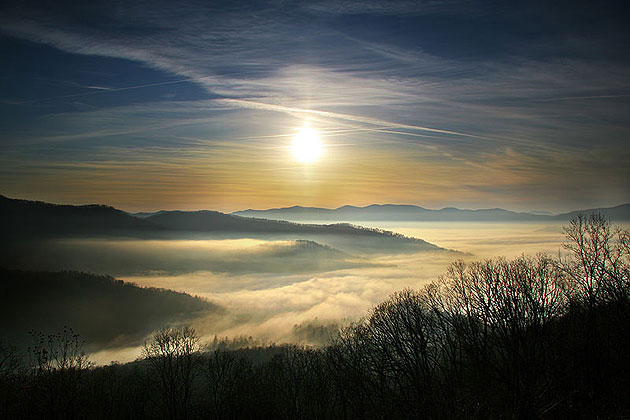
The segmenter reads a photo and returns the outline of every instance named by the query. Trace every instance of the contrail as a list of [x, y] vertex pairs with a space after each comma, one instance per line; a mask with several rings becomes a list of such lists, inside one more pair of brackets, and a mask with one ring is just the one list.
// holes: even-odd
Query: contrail
[[87, 88], [94, 89], [98, 89], [98, 91], [85, 92], [81, 93], [57, 96], [42, 98], [18, 102], [14, 104], [29, 104], [47, 101], [49, 100], [96, 95], [105, 93], [137, 89], [156, 86], [174, 84], [188, 82], [198, 80], [198, 79], [189, 79], [182, 79], [171, 81], [147, 84], [117, 88], [112, 88], [96, 87], [90, 86]]
[[425, 131], [442, 134], [482, 139], [487, 139], [489, 138], [470, 134], [446, 130], [414, 125], [398, 124], [387, 121], [348, 114], [301, 108], [290, 107], [247, 100], [233, 99], [218, 99], [215, 101], [246, 108], [267, 110], [288, 113], [297, 113], [317, 115], [334, 119], [339, 119], [393, 128], [401, 128], [413, 130]]
[[[358, 132], [372, 131], [383, 132], [390, 128], [397, 128], [397, 126], [387, 126], [379, 128], [352, 128], [348, 129], [326, 130], [317, 130], [321, 135], [326, 136], [344, 134]], [[265, 135], [257, 136], [253, 136], [234, 138], [231, 140], [253, 140], [269, 138], [280, 138], [291, 137], [295, 136], [295, 133], [284, 133], [286, 134]]]
[[97, 91], [86, 92], [73, 94], [56, 96], [36, 99], [18, 102], [14, 102], [11, 104], [29, 104], [47, 101], [50, 100], [96, 95], [105, 93], [122, 91], [138, 89], [158, 86], [191, 82], [201, 82], [205, 80], [214, 79], [221, 77], [245, 74], [258, 73], [262, 71], [250, 70], [248, 71], [244, 71], [222, 74], [219, 76], [214, 75], [210, 76], [188, 77], [183, 79], [161, 82], [138, 85], [115, 88], [110, 88], [98, 86], [85, 86], [85, 88], [96, 89]]
[[589, 99], [610, 99], [619, 98], [630, 97], [630, 94], [625, 94], [621, 95], [609, 95], [589, 96], [585, 96], [565, 97], [557, 98], [543, 99], [539, 99], [535, 101], [541, 102], [562, 101], [576, 100]]

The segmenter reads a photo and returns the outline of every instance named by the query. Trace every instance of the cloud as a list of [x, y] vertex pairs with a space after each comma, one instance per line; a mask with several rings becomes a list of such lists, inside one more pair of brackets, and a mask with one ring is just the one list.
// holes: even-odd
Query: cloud
[[[288, 107], [261, 102], [233, 99], [224, 99], [219, 102], [248, 108], [268, 110], [293, 114], [311, 114], [334, 119], [341, 119], [350, 121], [386, 127], [415, 130], [420, 131], [464, 137], [468, 137], [477, 138], [478, 136], [446, 130], [413, 125], [400, 124], [376, 119], [352, 115], [330, 112], [313, 109], [308, 109]], [[397, 133], [390, 130], [390, 132]]]
[[[178, 276], [162, 276], [128, 277], [135, 282], [180, 290], [206, 297], [228, 309], [230, 315], [219, 324], [214, 317], [196, 320], [195, 327], [207, 337], [244, 335], [272, 341], [290, 341], [293, 337], [293, 328], [296, 324], [309, 323], [315, 318], [324, 323], [347, 319], [356, 319], [366, 314], [369, 309], [383, 300], [391, 293], [406, 287], [418, 288], [442, 275], [450, 262], [458, 257], [453, 255], [420, 254], [404, 255], [389, 254], [380, 257], [375, 261], [384, 265], [376, 267], [360, 267], [314, 274], [274, 276], [273, 281], [265, 282], [266, 276], [250, 275], [243, 277], [221, 277], [209, 272], [194, 273]], [[488, 241], [480, 236], [481, 229], [470, 224], [461, 224], [447, 232], [437, 227], [431, 228], [431, 235], [440, 234], [440, 240], [447, 240], [479, 253], [475, 256], [466, 256], [471, 259], [500, 254], [519, 255], [525, 250], [532, 252], [543, 250], [551, 252], [557, 251], [562, 235], [559, 226], [552, 232], [529, 233], [532, 226], [513, 226], [511, 230], [503, 226], [484, 227], [484, 238], [490, 228], [496, 240]]]
[[[387, 199], [429, 205], [522, 204], [521, 195], [540, 204], [542, 195], [554, 196], [561, 187], [567, 191], [588, 190], [566, 199], [575, 202], [582, 196], [601, 197], [588, 205], [612, 204], [629, 199], [627, 181], [628, 154], [620, 152], [629, 133], [627, 64], [612, 54], [592, 59], [604, 40], [574, 36], [566, 25], [557, 27], [564, 39], [543, 31], [538, 37], [521, 36], [516, 31], [493, 37], [512, 46], [509, 54], [455, 54], [459, 37], [441, 50], [429, 42], [450, 27], [456, 37], [465, 35], [458, 26], [463, 15], [480, 24], [479, 32], [490, 31], [492, 22], [517, 26], [536, 20], [536, 10], [509, 13], [499, 7], [461, 9], [458, 2], [318, 3], [282, 9], [264, 2], [235, 6], [195, 4], [146, 8], [146, 4], [89, 9], [99, 17], [89, 28], [74, 14], [28, 7], [6, 14], [0, 23], [3, 33], [77, 54], [125, 59], [165, 73], [163, 82], [121, 84], [111, 89], [61, 95], [49, 95], [14, 106], [35, 107], [50, 101], [50, 106], [78, 99], [95, 110], [37, 115], [29, 126], [8, 130], [0, 145], [10, 155], [2, 178], [24, 180], [18, 188], [6, 180], [2, 187], [37, 195], [35, 180], [9, 173], [8, 167], [37, 168], [29, 177], [46, 177], [69, 189], [79, 182], [70, 173], [97, 174], [99, 165], [127, 173], [114, 176], [109, 189], [119, 191], [117, 202], [126, 207], [149, 205], [149, 197], [131, 204], [124, 182], [157, 185], [168, 173], [167, 188], [179, 178], [196, 189], [188, 193], [212, 195], [202, 180], [212, 177], [220, 185], [233, 191], [266, 191], [271, 205], [290, 204], [290, 196], [306, 205], [324, 199], [318, 191], [302, 197], [278, 178], [296, 169], [280, 157], [287, 137], [308, 118], [327, 136], [330, 157], [350, 179], [342, 181], [339, 176], [309, 177], [308, 182], [339, 182], [340, 191], [336, 197], [327, 192], [325, 205], [343, 205], [342, 198], [349, 197], [364, 205], [386, 185]], [[201, 100], [116, 104], [115, 94], [143, 92], [166, 86], [181, 88], [193, 83], [208, 96]], [[444, 27], [421, 31], [400, 24], [437, 13], [445, 21]], [[156, 183], [137, 173], [149, 157], [156, 159]], [[372, 162], [379, 152], [408, 171], [380, 167]], [[378, 24], [369, 31], [351, 20], [358, 11]], [[369, 170], [380, 170], [381, 180], [370, 186], [357, 180]], [[570, 177], [559, 175], [559, 168], [590, 169], [591, 176]], [[259, 161], [249, 161], [250, 142], [261, 150]], [[506, 184], [501, 194], [490, 189], [496, 180]], [[403, 180], [408, 193], [392, 187], [398, 178]], [[227, 196], [208, 201], [216, 206], [231, 201]], [[259, 174], [279, 173], [263, 183]], [[52, 149], [74, 151], [57, 157]], [[98, 79], [83, 86], [105, 86]], [[238, 209], [242, 202], [235, 198], [231, 208]], [[218, 158], [212, 159], [203, 150], [212, 150]], [[108, 97], [107, 106], [93, 100]], [[594, 171], [605, 159], [605, 171]], [[362, 157], [365, 167], [351, 162]], [[72, 156], [86, 166], [67, 161]]]
[[[199, 272], [173, 276], [153, 275], [129, 277], [125, 279], [142, 284], [170, 288], [205, 297], [227, 309], [227, 313], [219, 320], [213, 316], [197, 319], [194, 326], [209, 340], [215, 335], [232, 337], [242, 335], [278, 342], [295, 340], [295, 324], [325, 324], [353, 320], [365, 315], [370, 308], [384, 300], [390, 293], [409, 287], [416, 289], [436, 279], [445, 272], [447, 265], [463, 255], [422, 253], [416, 254], [401, 254], [389, 253], [374, 258], [375, 266], [366, 266], [316, 273], [304, 273], [227, 275], [210, 272]], [[546, 252], [557, 253], [564, 236], [558, 223], [537, 224], [493, 224], [481, 226], [468, 223], [453, 224], [446, 227], [439, 223], [422, 223], [396, 227], [396, 230], [408, 234], [423, 235], [445, 246], [457, 246], [476, 255], [463, 256], [472, 260], [500, 255], [512, 257], [527, 253]]]
[[[211, 310], [179, 316], [136, 317], [133, 307], [134, 317], [122, 330], [129, 333], [121, 334], [114, 323], [107, 324], [107, 330], [89, 331], [89, 339], [108, 348], [96, 354], [95, 359], [106, 363], [110, 360], [131, 360], [139, 354], [139, 344], [152, 328], [157, 328], [169, 322], [191, 323], [207, 342], [216, 335], [220, 337], [252, 336], [258, 339], [274, 342], [306, 341], [316, 339], [309, 333], [321, 330], [312, 326], [349, 322], [365, 315], [370, 308], [386, 299], [389, 294], [407, 287], [418, 289], [443, 274], [450, 263], [459, 258], [475, 260], [502, 255], [513, 258], [523, 253], [558, 252], [563, 235], [560, 223], [503, 223], [478, 225], [474, 223], [414, 223], [378, 222], [379, 226], [392, 229], [407, 235], [421, 236], [442, 246], [461, 249], [475, 255], [444, 253], [397, 253], [389, 248], [358, 264], [336, 264], [330, 261], [318, 268], [308, 263], [319, 256], [310, 247], [301, 260], [293, 242], [244, 239], [233, 240], [121, 241], [86, 240], [66, 240], [48, 244], [31, 244], [27, 251], [19, 250], [23, 255], [32, 254], [31, 258], [41, 264], [57, 263], [56, 267], [34, 267], [57, 269], [66, 262], [74, 269], [93, 270], [108, 272], [130, 272], [116, 277], [142, 286], [159, 287], [206, 298], [221, 311]], [[85, 283], [81, 277], [91, 277], [83, 274], [77, 277], [80, 286], [73, 292], [63, 287], [47, 284], [47, 292], [55, 304], [64, 308], [64, 321], [78, 323], [85, 330], [112, 304], [106, 299], [100, 300], [101, 292]], [[76, 299], [76, 290], [96, 300], [103, 308], [78, 322], [74, 317], [86, 309], [85, 304], [91, 300]], [[36, 326], [46, 308], [35, 303], [38, 308], [31, 324]], [[143, 265], [139, 271], [129, 270], [129, 264]], [[50, 325], [64, 322], [56, 318]], [[153, 312], [155, 307], [143, 300]], [[184, 301], [190, 313], [192, 307]], [[119, 316], [116, 322], [125, 323]]]

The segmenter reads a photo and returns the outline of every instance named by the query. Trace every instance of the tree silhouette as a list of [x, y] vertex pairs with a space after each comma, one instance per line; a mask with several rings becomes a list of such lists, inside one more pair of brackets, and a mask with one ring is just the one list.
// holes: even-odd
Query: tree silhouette
[[73, 418], [79, 395], [79, 381], [85, 370], [93, 366], [84, 349], [84, 343], [78, 334], [68, 327], [64, 327], [60, 333], [46, 335], [39, 332], [31, 332], [35, 343], [29, 349], [35, 376], [35, 386], [36, 392], [32, 396], [35, 407], [42, 403], [47, 418]]
[[188, 326], [176, 328], [163, 328], [155, 333], [151, 342], [144, 344], [143, 353], [158, 378], [164, 400], [170, 419], [184, 419], [188, 418], [189, 405], [193, 380], [197, 373], [197, 360], [196, 353], [199, 349], [199, 338], [193, 328]]

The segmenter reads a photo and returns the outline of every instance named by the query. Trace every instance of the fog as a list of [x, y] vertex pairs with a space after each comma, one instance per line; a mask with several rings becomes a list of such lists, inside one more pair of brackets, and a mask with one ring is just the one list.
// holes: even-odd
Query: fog
[[[41, 271], [70, 270], [109, 275], [140, 286], [167, 289], [199, 297], [210, 304], [206, 310], [199, 299], [187, 303], [183, 295], [168, 295], [171, 308], [169, 314], [158, 308], [167, 295], [146, 294], [130, 289], [140, 300], [133, 308], [123, 309], [122, 299], [108, 300], [119, 292], [107, 291], [96, 297], [88, 279], [81, 287], [60, 285], [57, 289], [40, 279], [39, 303], [30, 312], [65, 313], [63, 323], [88, 330], [78, 332], [88, 339], [88, 347], [97, 363], [132, 360], [140, 354], [140, 347], [158, 325], [191, 323], [203, 339], [245, 337], [251, 341], [274, 343], [294, 342], [315, 345], [325, 344], [335, 329], [365, 315], [370, 308], [386, 299], [391, 293], [406, 288], [417, 289], [443, 275], [449, 264], [458, 259], [473, 260], [502, 256], [510, 258], [523, 254], [559, 253], [564, 239], [563, 223], [512, 222], [500, 223], [478, 222], [379, 222], [361, 222], [368, 227], [388, 230], [405, 236], [386, 236], [366, 237], [349, 235], [285, 234], [193, 234], [186, 239], [96, 238], [62, 238], [17, 242], [3, 252], [2, 265], [10, 269]], [[29, 321], [33, 328], [46, 328], [52, 324], [37, 320], [34, 314]], [[428, 242], [414, 242], [407, 237], [419, 238]], [[120, 317], [114, 317], [110, 310], [117, 310]]]
[[[204, 259], [218, 265], [213, 269], [184, 272], [145, 272], [140, 274], [119, 276], [124, 280], [142, 285], [172, 289], [203, 297], [227, 309], [221, 316], [211, 315], [194, 319], [193, 325], [206, 341], [216, 336], [223, 337], [249, 336], [270, 342], [302, 342], [308, 344], [320, 344], [321, 338], [296, 334], [296, 325], [304, 323], [316, 325], [343, 324], [363, 316], [371, 307], [385, 299], [390, 293], [407, 287], [416, 289], [440, 276], [451, 262], [457, 259], [471, 260], [500, 256], [513, 257], [524, 253], [533, 254], [540, 252], [559, 253], [564, 236], [561, 223], [536, 223], [390, 222], [364, 223], [369, 226], [391, 230], [406, 235], [421, 238], [444, 248], [455, 249], [464, 253], [437, 252], [397, 253], [384, 249], [378, 254], [350, 254], [338, 249], [330, 255], [331, 259], [315, 264], [308, 257], [295, 259], [276, 252], [278, 246], [290, 246], [284, 242], [254, 240], [220, 241], [151, 241], [145, 244], [146, 252], [167, 255], [175, 250], [186, 253], [185, 261], [193, 261], [191, 268], [202, 265], [197, 259]], [[139, 354], [130, 349], [96, 353], [97, 361], [107, 361], [114, 358], [123, 359]], [[108, 245], [129, 250], [143, 243], [122, 243]], [[176, 260], [181, 254], [175, 253], [170, 256]]]
[[470, 254], [476, 259], [481, 258], [490, 258], [499, 256], [512, 257], [524, 254], [534, 254], [539, 252], [552, 253], [557, 253], [564, 238], [563, 228], [565, 224], [557, 222], [538, 223], [528, 222], [508, 222], [502, 223], [480, 222], [362, 222], [365, 227], [377, 227], [410, 236], [422, 237], [426, 241], [436, 244], [444, 248], [453, 249]]

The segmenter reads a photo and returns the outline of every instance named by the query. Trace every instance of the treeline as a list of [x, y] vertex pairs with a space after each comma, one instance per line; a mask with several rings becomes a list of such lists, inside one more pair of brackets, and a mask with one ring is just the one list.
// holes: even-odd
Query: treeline
[[567, 228], [566, 253], [554, 258], [544, 255], [453, 264], [444, 277], [418, 291], [403, 290], [373, 309], [365, 318], [341, 330], [331, 345], [319, 349], [292, 345], [251, 347], [231, 350], [214, 342], [211, 348], [203, 346], [192, 328], [164, 328], [155, 334], [135, 363], [90, 367], [77, 336], [68, 330], [58, 336], [40, 337], [29, 351], [29, 362], [5, 349], [0, 360], [0, 417], [9, 418], [327, 419], [617, 419], [630, 417], [630, 234], [611, 225], [599, 215], [575, 218]]

